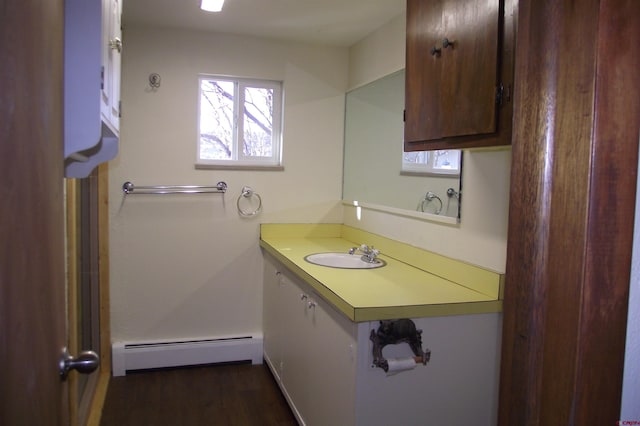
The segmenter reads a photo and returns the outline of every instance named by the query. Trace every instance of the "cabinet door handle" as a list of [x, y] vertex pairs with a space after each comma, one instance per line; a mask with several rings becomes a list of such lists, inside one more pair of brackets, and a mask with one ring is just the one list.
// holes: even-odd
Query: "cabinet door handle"
[[305, 294], [301, 294], [300, 299], [303, 300], [307, 299], [308, 297], [309, 296]]
[[122, 50], [122, 40], [119, 38], [117, 37], [109, 41], [109, 47], [114, 50], [117, 50], [120, 54]]
[[309, 309], [315, 308], [317, 304], [315, 301], [311, 300], [307, 303]]
[[442, 47], [445, 48], [449, 48], [449, 47], [453, 48], [454, 46], [454, 41], [449, 40], [448, 38], [444, 38], [442, 42]]
[[441, 48], [437, 48], [436, 46], [433, 46], [430, 51], [431, 55], [434, 56], [439, 56], [441, 52]]

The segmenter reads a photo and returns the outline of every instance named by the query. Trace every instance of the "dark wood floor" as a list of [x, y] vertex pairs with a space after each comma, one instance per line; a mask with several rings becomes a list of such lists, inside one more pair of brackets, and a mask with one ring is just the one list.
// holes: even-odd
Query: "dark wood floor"
[[125, 425], [148, 426], [156, 425], [183, 426], [217, 425], [232, 426], [275, 426], [298, 425], [278, 387], [266, 365], [236, 364], [219, 365], [129, 373], [123, 377], [112, 377], [109, 386], [102, 414], [101, 426]]

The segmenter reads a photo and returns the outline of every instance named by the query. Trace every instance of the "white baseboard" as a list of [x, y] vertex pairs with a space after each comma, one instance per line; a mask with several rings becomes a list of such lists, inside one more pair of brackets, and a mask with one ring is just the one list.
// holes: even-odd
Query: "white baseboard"
[[183, 341], [127, 342], [112, 342], [112, 376], [125, 376], [127, 371], [169, 367], [185, 366], [237, 361], [250, 361], [254, 364], [262, 364], [263, 340], [261, 335], [257, 336], [245, 336], [203, 339]]

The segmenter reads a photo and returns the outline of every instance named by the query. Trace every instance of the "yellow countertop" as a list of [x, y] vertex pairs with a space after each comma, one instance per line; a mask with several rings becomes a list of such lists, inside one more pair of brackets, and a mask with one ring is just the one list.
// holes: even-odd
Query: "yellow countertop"
[[[261, 229], [261, 247], [306, 282], [318, 293], [353, 321], [361, 321], [498, 312], [502, 309], [501, 291], [502, 275], [450, 259], [439, 262], [452, 269], [450, 276], [444, 271], [438, 271], [438, 275], [407, 263], [405, 258], [398, 256], [406, 252], [409, 259], [423, 256], [438, 256], [425, 251], [342, 225], [333, 224], [321, 225], [290, 225], [262, 224]], [[386, 266], [373, 269], [345, 269], [326, 267], [312, 264], [303, 259], [309, 254], [325, 252], [348, 252], [349, 248], [363, 244], [373, 245], [381, 251], [379, 258], [387, 262]], [[450, 279], [460, 274], [459, 267], [468, 269], [463, 285]], [[474, 274], [486, 282], [474, 286]], [[369, 239], [358, 241], [349, 240], [355, 236]], [[390, 251], [385, 250], [385, 242]]]

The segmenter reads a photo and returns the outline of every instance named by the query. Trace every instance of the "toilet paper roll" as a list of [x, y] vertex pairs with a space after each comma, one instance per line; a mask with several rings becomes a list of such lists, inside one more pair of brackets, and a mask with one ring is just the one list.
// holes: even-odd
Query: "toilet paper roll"
[[391, 359], [387, 359], [388, 367], [387, 375], [392, 375], [397, 374], [400, 372], [409, 370], [414, 369], [417, 365], [413, 357], [409, 357], [407, 358], [403, 358]]

